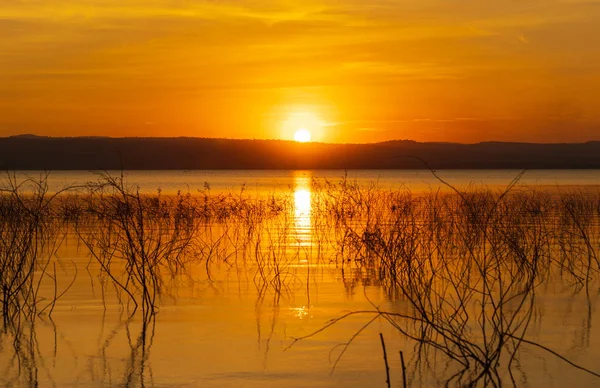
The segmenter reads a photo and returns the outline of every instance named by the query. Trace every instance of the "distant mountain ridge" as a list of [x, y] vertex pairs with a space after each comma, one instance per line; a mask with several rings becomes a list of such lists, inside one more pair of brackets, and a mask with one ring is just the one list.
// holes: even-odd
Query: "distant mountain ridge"
[[121, 138], [99, 137], [47, 137], [32, 135], [20, 135], [0, 139], [0, 168], [12, 170], [116, 170], [120, 169], [141, 170], [172, 169], [418, 169], [427, 168], [423, 161], [433, 168], [438, 169], [581, 169], [600, 168], [600, 141], [591, 141], [584, 143], [559, 143], [547, 144], [533, 143], [485, 142], [473, 144], [447, 143], [421, 143], [410, 140], [397, 140], [368, 144], [351, 144], [301, 143], [279, 140], [247, 140], [204, 138]]

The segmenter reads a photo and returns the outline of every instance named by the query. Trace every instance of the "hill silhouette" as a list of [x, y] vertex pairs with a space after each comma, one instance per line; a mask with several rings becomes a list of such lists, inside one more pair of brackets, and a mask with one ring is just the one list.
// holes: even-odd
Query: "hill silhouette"
[[250, 140], [191, 138], [129, 138], [83, 137], [61, 138], [26, 135], [0, 138], [0, 168], [12, 170], [98, 170], [126, 169], [139, 170], [170, 169], [419, 169], [427, 167], [416, 158], [424, 159], [434, 169], [567, 169], [600, 168], [600, 142], [549, 144], [491, 142], [472, 144], [444, 143], [422, 143], [406, 140], [391, 141], [371, 144], [350, 144], [300, 143], [278, 140]]

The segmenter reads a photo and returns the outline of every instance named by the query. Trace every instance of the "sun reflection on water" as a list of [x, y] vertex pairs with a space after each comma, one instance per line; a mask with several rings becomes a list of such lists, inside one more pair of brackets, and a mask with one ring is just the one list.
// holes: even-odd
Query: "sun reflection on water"
[[306, 247], [311, 245], [311, 201], [310, 176], [305, 172], [300, 171], [295, 173], [294, 178], [294, 219], [295, 233], [298, 246]]
[[289, 309], [292, 315], [293, 316], [299, 319], [303, 319], [309, 317], [310, 307], [308, 306], [304, 306], [300, 307], [290, 307]]

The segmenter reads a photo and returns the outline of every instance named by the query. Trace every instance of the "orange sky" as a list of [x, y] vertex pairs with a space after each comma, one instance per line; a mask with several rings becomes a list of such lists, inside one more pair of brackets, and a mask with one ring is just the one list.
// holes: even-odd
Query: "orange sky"
[[600, 1], [596, 0], [418, 0], [360, 0], [246, 1], [224, 0], [199, 1], [169, 0], [0, 0], [0, 136], [24, 133], [58, 136], [106, 135], [111, 136], [185, 136], [251, 138], [292, 138], [296, 127], [309, 127], [314, 140], [332, 142], [369, 142], [393, 139], [470, 142], [493, 140], [552, 142], [600, 139]]

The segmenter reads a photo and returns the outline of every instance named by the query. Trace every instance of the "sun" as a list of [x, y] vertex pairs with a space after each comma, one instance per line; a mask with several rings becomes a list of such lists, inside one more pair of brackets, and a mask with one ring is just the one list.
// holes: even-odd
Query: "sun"
[[311, 138], [311, 133], [307, 130], [303, 128], [301, 128], [296, 131], [294, 135], [294, 139], [295, 141], [304, 143], [306, 142], [310, 142]]
[[319, 142], [323, 141], [326, 130], [327, 123], [323, 120], [319, 114], [310, 110], [309, 108], [296, 107], [293, 109], [289, 109], [282, 114], [279, 126], [281, 131], [281, 138], [287, 140], [293, 140], [304, 143], [311, 142]]

